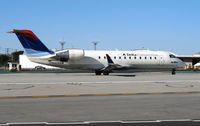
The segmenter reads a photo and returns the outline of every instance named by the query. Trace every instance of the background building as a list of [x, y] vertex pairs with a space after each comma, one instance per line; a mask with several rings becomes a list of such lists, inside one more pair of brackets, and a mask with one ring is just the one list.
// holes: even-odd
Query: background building
[[38, 66], [44, 67], [46, 69], [61, 69], [59, 68], [50, 66], [37, 63], [31, 62], [26, 55], [19, 55], [19, 64], [21, 65], [21, 69], [31, 69], [29, 70], [34, 69]]

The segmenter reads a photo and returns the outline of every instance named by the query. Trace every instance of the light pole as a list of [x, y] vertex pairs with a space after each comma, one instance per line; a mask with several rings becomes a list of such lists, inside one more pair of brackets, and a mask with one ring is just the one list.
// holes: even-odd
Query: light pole
[[64, 44], [67, 42], [63, 40], [63, 41], [58, 42], [61, 44], [61, 50], [65, 49], [64, 48]]
[[5, 54], [7, 54], [8, 56], [9, 52], [9, 48], [5, 48]]
[[100, 41], [96, 41], [92, 42], [94, 45], [94, 50], [96, 50], [96, 47], [99, 42]]

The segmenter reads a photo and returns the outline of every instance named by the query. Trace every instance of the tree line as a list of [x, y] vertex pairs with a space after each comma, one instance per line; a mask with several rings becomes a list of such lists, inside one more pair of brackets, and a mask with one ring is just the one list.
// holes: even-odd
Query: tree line
[[24, 51], [15, 51], [17, 52], [12, 52], [12, 53], [8, 55], [4, 54], [0, 54], [0, 66], [4, 66], [7, 65], [8, 62], [15, 62], [16, 63], [17, 62], [18, 64], [19, 60], [19, 55], [23, 54]]

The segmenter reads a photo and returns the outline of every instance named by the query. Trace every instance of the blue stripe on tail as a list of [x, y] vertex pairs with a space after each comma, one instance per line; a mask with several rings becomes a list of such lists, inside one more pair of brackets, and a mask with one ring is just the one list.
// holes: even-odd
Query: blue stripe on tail
[[18, 38], [25, 50], [27, 55], [31, 57], [45, 56], [47, 55], [54, 54], [54, 52], [50, 50], [36, 37], [32, 31], [28, 30], [15, 30], [11, 33], [15, 33], [16, 34]]

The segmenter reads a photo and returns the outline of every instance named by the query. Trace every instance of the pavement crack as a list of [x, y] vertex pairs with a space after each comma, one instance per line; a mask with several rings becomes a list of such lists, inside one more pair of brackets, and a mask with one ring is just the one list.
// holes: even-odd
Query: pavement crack
[[32, 86], [21, 87], [17, 88], [19, 87], [14, 87], [2, 89], [3, 90], [11, 91], [12, 90], [24, 90], [35, 87], [34, 85], [30, 85]]
[[190, 88], [195, 86], [193, 85], [177, 85], [169, 84], [164, 85], [167, 87], [178, 88]]
[[22, 89], [27, 89], [35, 87], [36, 86], [32, 85], [24, 88]]

